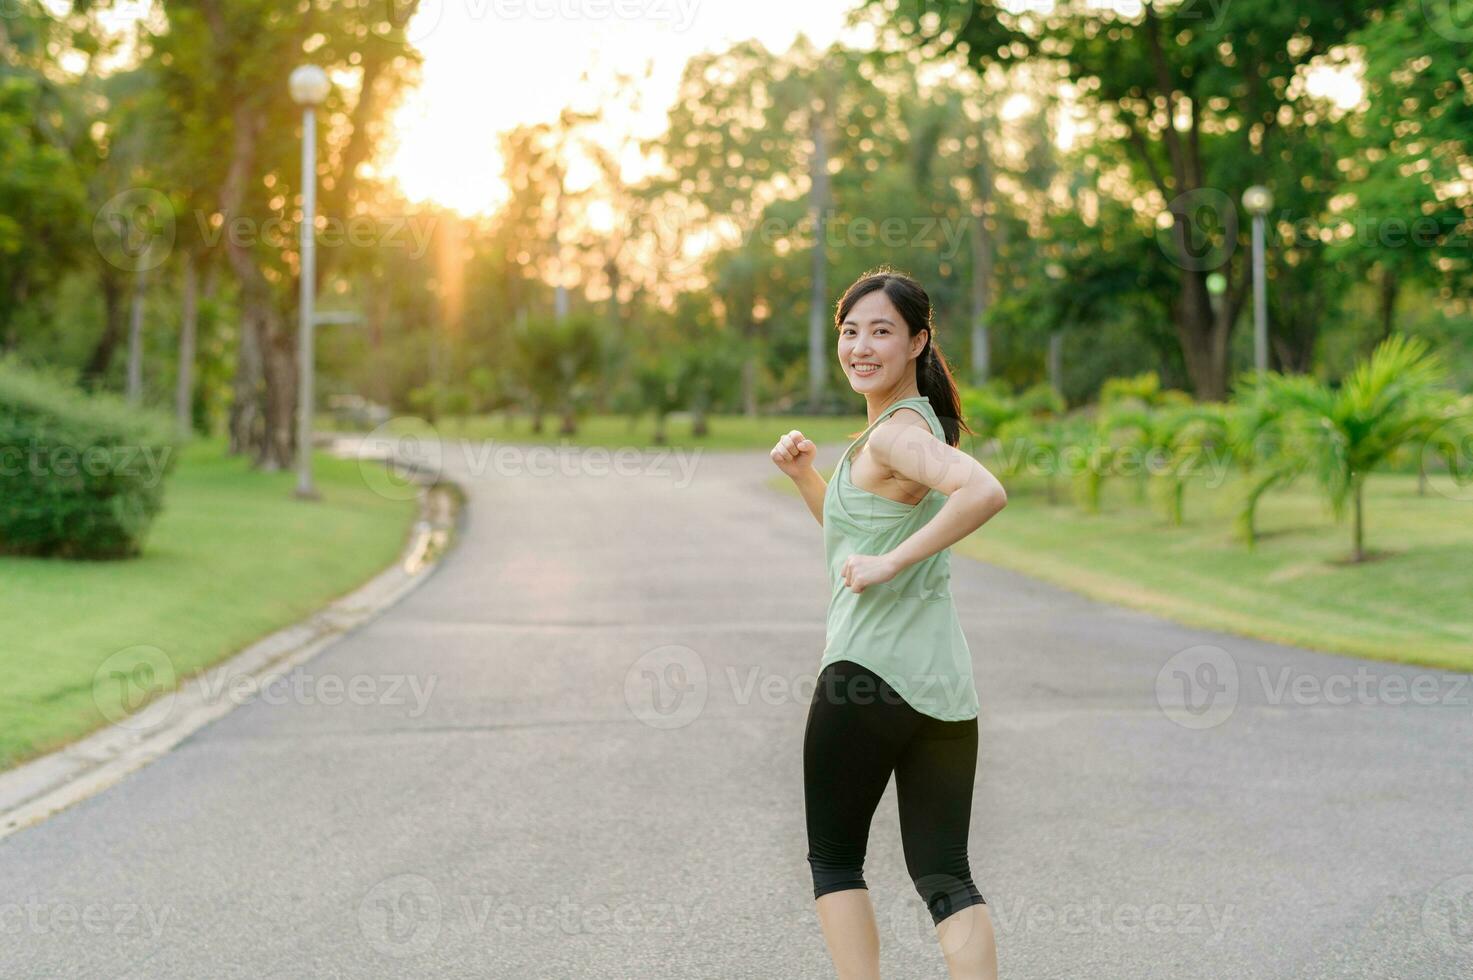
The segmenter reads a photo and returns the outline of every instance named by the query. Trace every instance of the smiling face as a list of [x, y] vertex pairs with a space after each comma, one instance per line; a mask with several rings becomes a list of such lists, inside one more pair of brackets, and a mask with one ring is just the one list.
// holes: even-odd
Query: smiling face
[[853, 389], [860, 393], [878, 393], [913, 383], [915, 359], [926, 344], [927, 332], [923, 329], [912, 338], [903, 318], [883, 289], [877, 289], [858, 299], [840, 326], [838, 342], [838, 357]]

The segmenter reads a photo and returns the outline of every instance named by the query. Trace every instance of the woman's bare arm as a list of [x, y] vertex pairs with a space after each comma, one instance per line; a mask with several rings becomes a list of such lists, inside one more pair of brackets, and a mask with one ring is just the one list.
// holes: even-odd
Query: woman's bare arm
[[817, 470], [810, 467], [803, 473], [793, 479], [808, 507], [819, 524], [823, 525], [823, 505], [827, 484], [823, 477], [818, 474]]
[[873, 458], [881, 465], [904, 478], [947, 494], [948, 500], [932, 519], [885, 555], [898, 572], [941, 551], [968, 536], [1002, 510], [1007, 502], [1006, 492], [994, 475], [975, 458], [937, 438], [929, 429], [911, 425], [893, 426], [881, 425], [869, 442]]
[[780, 437], [770, 454], [772, 460], [784, 474], [790, 477], [798, 488], [805, 502], [819, 524], [823, 524], [823, 502], [827, 484], [813, 467], [818, 446], [802, 434], [800, 430], [795, 429]]

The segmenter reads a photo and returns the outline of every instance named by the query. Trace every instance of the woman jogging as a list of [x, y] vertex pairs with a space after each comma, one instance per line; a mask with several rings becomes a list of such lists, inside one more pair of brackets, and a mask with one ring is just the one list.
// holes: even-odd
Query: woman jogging
[[879, 936], [862, 869], [871, 817], [894, 771], [902, 839], [908, 872], [932, 916], [951, 978], [997, 977], [993, 929], [985, 902], [971, 877], [966, 847], [978, 745], [978, 707], [969, 650], [950, 594], [949, 548], [1004, 508], [1007, 496], [996, 478], [972, 456], [955, 448], [962, 426], [958, 392], [934, 337], [929, 296], [917, 282], [886, 268], [860, 278], [844, 293], [837, 312], [838, 357], [852, 388], [866, 397], [869, 424], [850, 445], [827, 483], [812, 467], [817, 446], [796, 429], [781, 437], [770, 457], [794, 482], [822, 527], [831, 587], [826, 643], [807, 720], [803, 750], [808, 855], [821, 927], [839, 979], [879, 978]]

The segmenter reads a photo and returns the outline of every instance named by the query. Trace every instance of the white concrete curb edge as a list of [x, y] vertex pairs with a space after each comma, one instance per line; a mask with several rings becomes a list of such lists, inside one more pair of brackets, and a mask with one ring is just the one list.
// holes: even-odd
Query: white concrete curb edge
[[0, 840], [119, 782], [130, 773], [159, 758], [192, 733], [252, 698], [235, 699], [226, 692], [240, 689], [239, 678], [250, 678], [253, 692], [305, 662], [360, 625], [376, 617], [423, 583], [445, 553], [459, 514], [444, 492], [422, 485], [418, 494], [420, 513], [408, 543], [395, 563], [355, 590], [304, 620], [271, 634], [207, 670], [181, 680], [174, 691], [152, 700], [140, 711], [50, 753], [0, 773]]

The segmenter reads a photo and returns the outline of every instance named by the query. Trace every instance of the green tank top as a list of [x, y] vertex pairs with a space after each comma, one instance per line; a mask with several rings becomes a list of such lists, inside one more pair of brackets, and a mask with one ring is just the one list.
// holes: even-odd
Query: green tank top
[[888, 582], [871, 585], [857, 595], [845, 585], [840, 571], [850, 554], [879, 555], [889, 551], [929, 521], [944, 505], [948, 496], [932, 488], [918, 504], [910, 505], [861, 489], [853, 483], [849, 473], [852, 454], [874, 427], [900, 407], [914, 408], [927, 419], [935, 436], [945, 442], [945, 432], [927, 397], [914, 395], [888, 406], [846, 450], [827, 485], [823, 506], [824, 545], [831, 588], [825, 647], [819, 670], [834, 660], [848, 660], [864, 666], [885, 680], [917, 711], [944, 721], [976, 718], [979, 710], [969, 650], [950, 590], [950, 548], [906, 568]]

